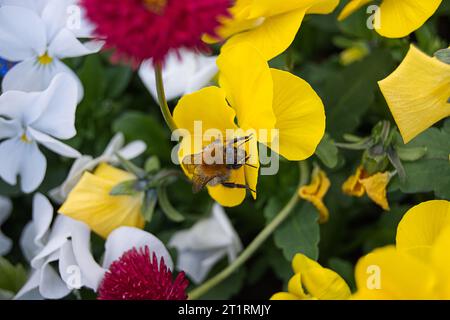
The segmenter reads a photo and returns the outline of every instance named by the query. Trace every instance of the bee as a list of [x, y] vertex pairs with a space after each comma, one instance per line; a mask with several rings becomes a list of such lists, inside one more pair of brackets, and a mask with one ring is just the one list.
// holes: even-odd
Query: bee
[[184, 157], [182, 162], [188, 173], [192, 175], [193, 192], [197, 193], [207, 186], [214, 186], [221, 185], [228, 188], [233, 188], [246, 189], [255, 192], [246, 185], [230, 182], [229, 181], [232, 171], [240, 169], [245, 165], [255, 168], [258, 168], [247, 163], [250, 158], [242, 147], [246, 143], [251, 140], [252, 135], [242, 137], [238, 137], [229, 141], [224, 144], [221, 139], [216, 140], [202, 150], [202, 152]]

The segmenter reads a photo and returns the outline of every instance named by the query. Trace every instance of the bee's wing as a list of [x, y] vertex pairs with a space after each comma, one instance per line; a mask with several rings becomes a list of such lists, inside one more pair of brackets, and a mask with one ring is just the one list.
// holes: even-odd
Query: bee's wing
[[196, 154], [194, 154], [186, 156], [183, 158], [182, 163], [185, 168], [189, 174], [194, 174], [197, 167], [201, 164], [202, 164], [202, 154], [200, 153]]

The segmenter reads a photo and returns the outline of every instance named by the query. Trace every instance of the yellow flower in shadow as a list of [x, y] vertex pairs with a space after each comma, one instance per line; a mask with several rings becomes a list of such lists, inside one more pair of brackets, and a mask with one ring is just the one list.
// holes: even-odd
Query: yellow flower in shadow
[[390, 181], [391, 176], [389, 172], [379, 173], [374, 174], [369, 176], [365, 171], [363, 167], [361, 166], [357, 168], [356, 173], [348, 178], [344, 183], [342, 187], [342, 191], [346, 194], [352, 196], [361, 197], [365, 194], [374, 202], [387, 211], [390, 211], [389, 204], [387, 198], [387, 194], [386, 190], [388, 185]]
[[357, 285], [357, 291], [353, 297], [355, 299], [384, 299], [388, 300], [397, 299], [405, 300], [414, 299], [450, 299], [450, 258], [448, 251], [450, 244], [450, 201], [434, 200], [419, 204], [408, 211], [399, 224], [397, 231], [396, 246], [389, 246], [375, 250], [359, 260], [356, 267], [355, 274]]
[[344, 300], [349, 298], [351, 294], [350, 289], [346, 283], [337, 273], [330, 269], [325, 268], [315, 261], [310, 259], [302, 254], [296, 254], [292, 262], [293, 269], [295, 274], [288, 283], [288, 292], [281, 292], [274, 294], [271, 298], [271, 300], [304, 300], [308, 299], [325, 300]]
[[[442, 0], [382, 0], [381, 4], [374, 14], [375, 20], [379, 19], [379, 21], [375, 21], [374, 26], [375, 30], [382, 36], [389, 38], [401, 38], [406, 36], [418, 29], [434, 14], [441, 4]], [[338, 18], [339, 20], [343, 20], [362, 7], [374, 1], [372, 0], [350, 0], [350, 1], [341, 12]]]
[[281, 1], [265, 0], [251, 1], [253, 0], [237, 0], [231, 10], [232, 18], [226, 18], [222, 20], [222, 25], [218, 30], [219, 39], [214, 39], [208, 38], [204, 41], [213, 42], [228, 39], [225, 47], [232, 46], [238, 43], [249, 42], [259, 50], [266, 60], [269, 60], [284, 52], [292, 43], [299, 29], [306, 14], [327, 14], [332, 12], [338, 4], [340, 0], [285, 0]]
[[135, 195], [124, 195], [114, 196], [110, 195], [111, 190], [117, 185], [123, 182], [135, 179], [134, 175], [122, 170], [113, 167], [103, 162], [93, 173], [85, 172], [79, 182], [70, 193], [67, 199], [59, 210], [59, 213], [80, 221], [84, 222], [95, 232], [103, 238], [107, 238], [110, 233], [119, 227], [124, 226], [143, 228], [145, 223], [144, 219], [141, 213], [141, 208], [143, 204], [143, 193], [138, 193]]
[[450, 115], [450, 66], [436, 58], [430, 57], [411, 44], [410, 50], [401, 64], [398, 69], [385, 79], [379, 82], [379, 85], [402, 136], [405, 143], [407, 143], [434, 124]]
[[331, 184], [326, 174], [323, 170], [316, 168], [313, 173], [311, 183], [308, 185], [304, 186], [299, 189], [299, 196], [304, 199], [310, 202], [315, 206], [319, 213], [319, 223], [324, 223], [328, 222], [329, 218], [329, 211], [325, 204], [323, 200], [329, 189]]

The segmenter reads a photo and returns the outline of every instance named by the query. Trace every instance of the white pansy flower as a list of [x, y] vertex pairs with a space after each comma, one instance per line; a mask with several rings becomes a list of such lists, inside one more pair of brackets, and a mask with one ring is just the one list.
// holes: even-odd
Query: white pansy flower
[[[12, 210], [12, 205], [11, 201], [7, 198], [0, 196], [0, 227], [7, 219], [10, 215]], [[1, 232], [1, 229], [0, 231], [0, 256], [6, 255], [11, 249], [12, 245], [12, 241]]]
[[[182, 49], [179, 53], [171, 52], [168, 57], [163, 70], [163, 79], [165, 90], [166, 98], [170, 100], [201, 89], [209, 84], [214, 76], [219, 72], [216, 63], [217, 56], [210, 57], [194, 52]], [[139, 74], [143, 82], [154, 98], [157, 102], [157, 93], [154, 69], [153, 65], [150, 61], [146, 61], [140, 66]]]
[[240, 240], [229, 220], [224, 210], [217, 202], [213, 207], [211, 217], [202, 220], [198, 222], [190, 229], [176, 232], [169, 242], [169, 246], [178, 249], [178, 254], [177, 269], [185, 271], [195, 283], [199, 283], [203, 282], [214, 265], [227, 255], [229, 263], [235, 260], [238, 254], [242, 249], [242, 245]]
[[78, 86], [78, 102], [83, 98], [83, 87], [76, 74], [60, 60], [65, 58], [78, 57], [98, 52], [104, 43], [96, 41], [81, 42], [78, 38], [86, 36], [87, 31], [82, 28], [75, 27], [71, 28], [68, 23], [68, 5], [73, 4], [73, 0], [51, 0], [36, 3], [33, 10], [28, 1], [20, 1], [24, 5], [8, 5], [10, 1], [0, 7], [0, 56], [10, 61], [18, 62], [5, 76], [2, 83], [2, 91], [16, 90], [29, 92], [36, 91], [41, 91], [47, 88], [56, 74], [63, 72], [68, 74], [75, 79]]
[[[25, 227], [20, 242], [23, 253], [30, 262], [32, 269], [31, 275], [27, 282], [17, 294], [15, 299], [59, 299], [68, 295], [72, 290], [84, 286], [95, 289], [97, 285], [95, 281], [99, 276], [94, 270], [96, 265], [90, 254], [90, 229], [83, 223], [61, 215], [57, 216], [52, 227], [53, 207], [46, 197], [41, 194], [35, 194], [33, 201], [33, 214], [32, 221]], [[86, 277], [81, 273], [82, 268], [91, 270], [90, 277]], [[56, 269], [50, 264], [57, 264]], [[97, 272], [103, 272], [98, 267]]]
[[77, 102], [77, 87], [75, 81], [69, 76], [65, 74], [58, 74], [45, 91], [28, 93], [17, 91], [10, 91], [0, 95], [0, 142], [0, 177], [9, 184], [16, 185], [17, 181], [17, 176], [21, 176], [21, 187], [24, 192], [28, 193], [37, 189], [44, 179], [47, 165], [46, 158], [39, 149], [39, 144], [56, 153], [66, 157], [75, 158], [80, 156], [79, 152], [56, 139], [66, 140], [76, 136], [76, 130], [74, 125]]
[[88, 155], [85, 155], [75, 160], [66, 179], [62, 185], [50, 191], [51, 198], [58, 203], [63, 203], [71, 191], [79, 181], [85, 171], [91, 171], [101, 163], [104, 162], [114, 165], [118, 164], [118, 160], [116, 156], [116, 152], [124, 158], [128, 160], [134, 159], [143, 153], [146, 149], [146, 144], [141, 141], [134, 141], [126, 145], [124, 135], [121, 133], [117, 133], [110, 142], [103, 153], [103, 154], [96, 158]]

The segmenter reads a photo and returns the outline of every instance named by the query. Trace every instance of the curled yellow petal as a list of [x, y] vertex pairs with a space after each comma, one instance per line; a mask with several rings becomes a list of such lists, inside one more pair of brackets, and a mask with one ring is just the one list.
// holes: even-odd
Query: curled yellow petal
[[135, 179], [135, 176], [125, 171], [117, 169], [106, 164], [101, 164], [93, 174], [86, 172], [82, 177], [80, 181], [71, 192], [66, 201], [60, 209], [59, 213], [66, 215], [76, 220], [82, 221], [88, 225], [94, 232], [105, 238], [115, 229], [122, 226], [127, 226], [143, 228], [145, 222], [141, 213], [141, 209], [143, 201], [143, 194], [138, 194], [131, 196], [111, 196], [110, 193], [113, 187], [125, 181]]
[[323, 199], [328, 191], [331, 184], [325, 172], [321, 170], [315, 170], [313, 174], [312, 180], [310, 184], [302, 187], [299, 190], [299, 196], [304, 199], [312, 203], [316, 207], [319, 212], [320, 217], [319, 219], [319, 223], [324, 223], [328, 222], [329, 218], [329, 212], [328, 208], [324, 205]]
[[355, 174], [351, 176], [346, 180], [342, 186], [342, 191], [346, 194], [352, 196], [361, 197], [365, 194], [365, 190], [363, 185], [360, 183], [360, 179], [365, 176], [365, 172], [362, 166], [359, 166], [357, 169]]
[[442, 62], [435, 58], [429, 57], [412, 45], [407, 55], [397, 70], [385, 79], [379, 82], [379, 85], [402, 136], [405, 143], [407, 143], [434, 124], [450, 115], [450, 103], [447, 102], [450, 97], [450, 65]]
[[296, 274], [289, 280], [288, 285], [288, 292], [296, 296], [300, 299], [307, 299], [308, 297], [303, 288], [302, 282], [302, 278], [301, 273], [297, 273], [299, 274]]
[[276, 293], [269, 299], [272, 300], [300, 300], [302, 299], [297, 296], [288, 292], [278, 292], [280, 293]]
[[387, 194], [386, 189], [388, 185], [390, 180], [390, 175], [389, 172], [378, 173], [363, 179], [358, 180], [364, 188], [369, 198], [377, 204], [387, 211], [389, 210], [389, 205], [387, 199]]

